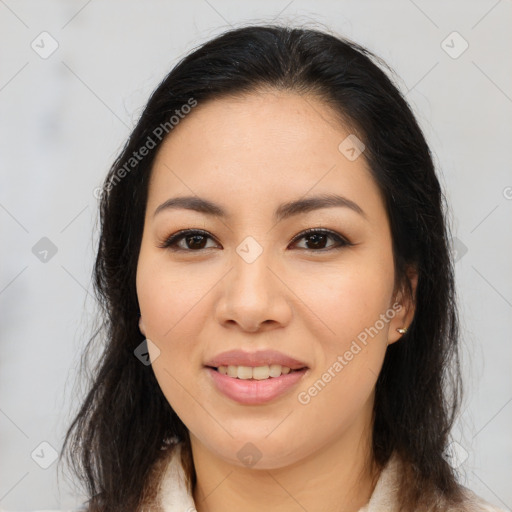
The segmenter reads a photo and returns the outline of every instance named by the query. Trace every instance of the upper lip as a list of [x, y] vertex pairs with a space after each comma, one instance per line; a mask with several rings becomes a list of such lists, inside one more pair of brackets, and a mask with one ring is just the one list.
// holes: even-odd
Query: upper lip
[[240, 350], [230, 350], [217, 355], [205, 363], [205, 366], [217, 368], [220, 366], [241, 366], [256, 367], [276, 364], [288, 367], [293, 370], [301, 369], [307, 367], [306, 363], [300, 361], [296, 359], [274, 350], [264, 350], [253, 352], [248, 352]]

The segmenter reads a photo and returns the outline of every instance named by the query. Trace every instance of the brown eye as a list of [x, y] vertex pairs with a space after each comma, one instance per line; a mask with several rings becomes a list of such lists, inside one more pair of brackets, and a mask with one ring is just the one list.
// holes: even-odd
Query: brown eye
[[166, 248], [177, 251], [182, 251], [197, 252], [204, 249], [211, 248], [206, 246], [208, 239], [213, 239], [207, 232], [199, 230], [183, 230], [168, 237], [159, 247]]
[[183, 238], [183, 239], [188, 247], [186, 248], [195, 249], [202, 249], [205, 247], [206, 243], [206, 237], [202, 235], [191, 235]]
[[[173, 251], [196, 252], [211, 248], [216, 246], [207, 246], [208, 240], [214, 240], [212, 236], [205, 231], [199, 230], [182, 230], [168, 237], [163, 243], [158, 246], [161, 248], [167, 248]], [[350, 242], [340, 235], [332, 231], [323, 229], [311, 229], [301, 233], [291, 242], [296, 245], [298, 240], [304, 239], [307, 246], [298, 248], [316, 252], [326, 251], [352, 245]], [[329, 239], [335, 242], [328, 245]]]
[[[338, 234], [332, 231], [323, 229], [310, 229], [298, 235], [293, 241], [295, 244], [297, 240], [304, 239], [306, 240], [307, 247], [303, 247], [304, 249], [314, 251], [325, 251], [351, 245], [353, 245]], [[334, 244], [327, 246], [327, 245], [329, 239], [334, 240]]]

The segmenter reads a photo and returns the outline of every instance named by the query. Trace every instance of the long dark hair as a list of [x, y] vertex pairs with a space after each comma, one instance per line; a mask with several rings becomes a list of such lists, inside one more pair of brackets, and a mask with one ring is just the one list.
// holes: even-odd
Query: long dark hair
[[[458, 349], [458, 324], [445, 199], [435, 172], [430, 150], [408, 104], [383, 68], [390, 70], [377, 56], [354, 42], [321, 31], [272, 25], [244, 27], [230, 30], [194, 50], [174, 67], [152, 94], [136, 126], [105, 180], [100, 206], [101, 232], [94, 272], [96, 293], [102, 308], [104, 349], [95, 369], [90, 389], [66, 435], [63, 450], [72, 468], [87, 490], [90, 511], [107, 512], [137, 510], [144, 502], [163, 458], [165, 441], [173, 437], [184, 441], [184, 464], [192, 486], [196, 476], [191, 462], [188, 430], [166, 401], [150, 366], [145, 366], [133, 353], [145, 339], [138, 329], [139, 311], [135, 281], [146, 204], [148, 184], [154, 158], [165, 135], [172, 137], [173, 125], [196, 105], [228, 95], [248, 93], [262, 87], [314, 94], [327, 103], [366, 145], [364, 156], [383, 195], [392, 232], [396, 280], [407, 283], [406, 266], [414, 265], [418, 273], [415, 316], [407, 332], [401, 340], [389, 346], [376, 386], [372, 446], [374, 461], [382, 468], [395, 451], [403, 462], [399, 499], [404, 512], [435, 504], [437, 495], [456, 503], [461, 497], [460, 487], [445, 455], [449, 436], [460, 403], [461, 385]], [[140, 158], [141, 147], [151, 148]]]

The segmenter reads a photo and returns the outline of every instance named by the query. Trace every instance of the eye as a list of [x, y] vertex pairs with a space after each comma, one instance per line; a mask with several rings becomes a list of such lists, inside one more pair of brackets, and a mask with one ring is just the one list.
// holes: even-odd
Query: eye
[[[311, 250], [315, 252], [326, 251], [352, 245], [354, 245], [340, 235], [330, 230], [322, 229], [309, 229], [296, 236], [292, 242], [293, 243], [303, 238], [306, 239], [306, 243], [311, 245], [313, 247], [305, 247], [304, 250]], [[330, 238], [335, 241], [334, 246], [325, 247], [326, 241]]]
[[[206, 247], [205, 242], [208, 238], [213, 239], [206, 231], [198, 230], [182, 230], [170, 236], [159, 245], [160, 248], [166, 248], [177, 251], [183, 250], [181, 251], [197, 252], [200, 250], [212, 247]], [[179, 244], [183, 241], [185, 246]]]
[[[212, 236], [207, 232], [202, 230], [194, 230], [189, 229], [182, 230], [166, 238], [158, 247], [165, 248], [175, 251], [180, 251], [197, 252], [214, 247], [207, 245], [208, 239], [214, 240]], [[296, 244], [298, 240], [305, 239], [310, 246], [300, 248], [316, 252], [322, 251], [322, 252], [353, 245], [353, 244], [337, 233], [333, 231], [324, 229], [312, 228], [301, 233], [292, 240], [291, 244]], [[326, 247], [326, 243], [329, 238], [335, 243]]]

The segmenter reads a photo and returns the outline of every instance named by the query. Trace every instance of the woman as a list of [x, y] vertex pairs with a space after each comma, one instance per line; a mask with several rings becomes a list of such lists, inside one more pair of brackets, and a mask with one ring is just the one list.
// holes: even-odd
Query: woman
[[138, 123], [106, 179], [101, 200], [101, 236], [95, 268], [95, 284], [105, 315], [106, 346], [94, 377], [94, 384], [64, 440], [67, 457], [87, 488], [89, 511], [262, 510], [396, 511], [497, 510], [460, 485], [447, 458], [449, 435], [460, 400], [457, 313], [443, 197], [426, 141], [406, 101], [377, 64], [383, 62], [361, 46], [326, 33], [273, 26], [252, 26], [230, 31], [206, 43], [182, 60], [154, 91]]

